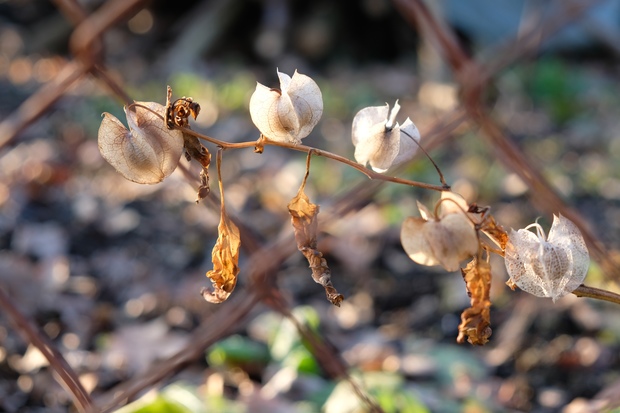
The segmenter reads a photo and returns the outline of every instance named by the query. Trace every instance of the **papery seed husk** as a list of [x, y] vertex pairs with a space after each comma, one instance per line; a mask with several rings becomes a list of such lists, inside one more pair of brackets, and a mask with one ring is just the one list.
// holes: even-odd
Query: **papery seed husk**
[[430, 246], [436, 258], [447, 271], [457, 271], [460, 267], [460, 262], [475, 255], [479, 247], [479, 242], [474, 227], [468, 219], [463, 213], [454, 213], [443, 217], [435, 226], [431, 231], [430, 227], [425, 233]]
[[[177, 166], [183, 151], [183, 139], [181, 131], [165, 129], [162, 119], [148, 110], [135, 105], [132, 109], [126, 109], [127, 120], [129, 127], [129, 131], [115, 116], [105, 112], [98, 134], [98, 145], [103, 158], [128, 180], [143, 184], [154, 184], [160, 182], [174, 171]], [[152, 102], [136, 102], [136, 104], [148, 107], [163, 117], [165, 109], [162, 105]]]
[[398, 154], [400, 137], [400, 131], [397, 126], [390, 130], [386, 130], [384, 124], [380, 123], [374, 125], [370, 130], [367, 138], [356, 146], [354, 155], [357, 162], [363, 165], [369, 164], [375, 172], [383, 173], [391, 167], [394, 160]]
[[505, 253], [505, 261], [507, 270], [512, 281], [522, 290], [539, 297], [549, 297], [555, 300], [573, 292], [583, 281], [586, 275], [589, 264], [589, 255], [584, 240], [576, 226], [570, 221], [560, 215], [559, 217], [554, 216], [554, 221], [548, 239], [544, 239], [544, 235], [539, 227], [540, 235], [536, 235], [527, 229], [511, 230]]
[[418, 148], [418, 144], [420, 140], [420, 134], [417, 128], [409, 118], [399, 127], [400, 131], [400, 137], [398, 154], [394, 159], [391, 166], [397, 166], [403, 164], [412, 160], [417, 152]]
[[298, 130], [295, 139], [300, 140], [308, 136], [319, 121], [322, 115], [323, 109], [323, 104], [322, 95], [320, 89], [314, 80], [308, 76], [298, 73], [296, 70], [289, 83], [285, 86], [281, 75], [288, 77], [288, 75], [279, 73], [282, 90], [286, 92], [290, 98], [297, 118]]
[[385, 124], [389, 111], [389, 106], [388, 104], [381, 106], [366, 107], [360, 110], [354, 117], [352, 124], [352, 141], [355, 146], [364, 141], [370, 136], [370, 131], [373, 126], [380, 123]]
[[282, 125], [279, 116], [280, 93], [269, 88], [259, 83], [258, 82], [255, 91], [251, 97], [249, 107], [252, 121], [262, 134], [271, 140], [285, 142], [290, 142], [289, 133]]
[[280, 83], [280, 90], [270, 89], [259, 83], [250, 100], [250, 113], [252, 121], [262, 134], [270, 140], [298, 144], [309, 134], [319, 121], [323, 110], [322, 96], [319, 87], [310, 77], [300, 74], [296, 71], [292, 78], [283, 72], [278, 72]]
[[421, 265], [430, 266], [439, 265], [439, 262], [435, 256], [433, 251], [425, 235], [425, 229], [429, 222], [422, 218], [410, 217], [403, 222], [401, 229], [401, 243], [405, 251], [411, 260]]

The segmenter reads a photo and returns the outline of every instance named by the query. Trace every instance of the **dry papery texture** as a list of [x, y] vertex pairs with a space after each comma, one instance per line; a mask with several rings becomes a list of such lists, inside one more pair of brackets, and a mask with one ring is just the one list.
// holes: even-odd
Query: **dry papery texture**
[[328, 300], [334, 305], [339, 306], [344, 297], [334, 287], [331, 280], [331, 272], [323, 255], [317, 248], [318, 220], [319, 206], [310, 201], [304, 190], [309, 172], [311, 153], [308, 156], [307, 171], [297, 194], [288, 204], [288, 209], [291, 216], [291, 222], [294, 229], [295, 237], [298, 248], [306, 258], [312, 271], [312, 277], [314, 281], [324, 287]]
[[207, 272], [206, 276], [212, 281], [213, 291], [203, 288], [201, 292], [206, 301], [214, 303], [220, 303], [228, 299], [236, 285], [239, 272], [239, 253], [241, 242], [240, 233], [238, 228], [226, 213], [223, 182], [221, 174], [222, 150], [217, 153], [217, 164], [220, 195], [220, 221], [218, 227], [218, 237], [212, 251], [212, 257], [213, 269]]
[[354, 156], [357, 162], [365, 166], [369, 164], [375, 172], [384, 173], [390, 168], [410, 161], [416, 155], [420, 134], [417, 128], [408, 117], [402, 125], [394, 121], [400, 109], [398, 100], [390, 112], [389, 105], [362, 108], [355, 116], [352, 125], [352, 140], [355, 147]]
[[160, 104], [152, 102], [136, 102], [136, 104], [124, 109], [126, 114], [129, 130], [114, 116], [105, 112], [98, 133], [98, 145], [103, 158], [128, 180], [142, 184], [155, 184], [160, 182], [174, 171], [177, 167], [184, 148], [183, 133], [177, 130], [169, 130], [162, 121], [166, 108]]
[[[517, 231], [511, 230], [505, 253], [505, 263], [511, 281], [524, 291], [539, 297], [550, 297], [554, 301], [572, 292], [583, 283], [589, 268], [589, 254], [584, 239], [577, 227], [569, 220], [561, 215], [554, 215], [553, 223], [548, 238], [540, 225], [535, 223]], [[537, 234], [532, 233], [528, 228], [536, 228]]]
[[479, 243], [474, 224], [467, 212], [469, 207], [463, 198], [456, 194], [447, 191], [442, 193], [439, 209], [439, 213], [435, 216], [423, 205], [417, 202], [421, 217], [409, 217], [403, 223], [401, 231], [401, 242], [405, 251], [414, 262], [427, 266], [440, 265], [448, 271], [455, 271], [459, 269], [461, 261], [476, 255], [479, 248]]
[[289, 143], [299, 144], [303, 138], [307, 137], [320, 120], [323, 110], [322, 94], [317, 84], [311, 78], [296, 71], [292, 77], [284, 73], [277, 71], [280, 82], [280, 89], [269, 88], [259, 83], [251, 97], [249, 107], [252, 121], [263, 135], [271, 140]]

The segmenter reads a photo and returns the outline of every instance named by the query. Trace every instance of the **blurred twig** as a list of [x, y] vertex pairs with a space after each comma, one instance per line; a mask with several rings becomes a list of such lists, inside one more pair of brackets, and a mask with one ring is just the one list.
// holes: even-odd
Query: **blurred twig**
[[60, 99], [72, 85], [81, 79], [88, 72], [80, 64], [73, 62], [68, 62], [61, 70], [57, 77], [39, 89], [36, 93], [32, 95], [24, 102], [11, 114], [6, 119], [0, 123], [0, 149], [11, 143], [23, 130], [36, 121]]
[[87, 12], [75, 0], [57, 0], [57, 5], [74, 24], [80, 23], [72, 34], [70, 41], [70, 47], [77, 59], [66, 64], [56, 78], [46, 84], [31, 96], [0, 124], [0, 149], [10, 143], [27, 127], [40, 118], [40, 116], [51, 108], [53, 104], [61, 98], [71, 86], [89, 72], [105, 83], [112, 92], [127, 104], [133, 102], [120, 86], [107, 74], [102, 66], [97, 64], [101, 58], [101, 35], [114, 24], [135, 12], [147, 1], [143, 0], [116, 0], [105, 3], [102, 7], [87, 18]]
[[5, 312], [17, 331], [19, 331], [27, 342], [35, 346], [43, 355], [49, 363], [56, 375], [54, 376], [72, 397], [75, 405], [79, 412], [87, 412], [92, 408], [93, 404], [89, 394], [82, 385], [76, 374], [61, 354], [43, 332], [42, 332], [24, 315], [23, 315], [3, 288], [0, 288], [0, 307]]

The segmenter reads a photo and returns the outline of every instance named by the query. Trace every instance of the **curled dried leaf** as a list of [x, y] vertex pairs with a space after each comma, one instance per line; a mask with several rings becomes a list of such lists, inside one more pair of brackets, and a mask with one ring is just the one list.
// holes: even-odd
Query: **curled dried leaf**
[[476, 345], [483, 345], [487, 343], [492, 332], [490, 325], [490, 310], [491, 304], [490, 300], [491, 270], [490, 264], [486, 261], [474, 258], [465, 268], [461, 270], [470, 300], [471, 306], [463, 311], [461, 315], [461, 322], [459, 326], [459, 334], [456, 342], [463, 343], [466, 338], [469, 343]]
[[280, 89], [272, 89], [258, 83], [249, 103], [251, 119], [260, 132], [269, 139], [275, 141], [299, 144], [304, 137], [308, 136], [320, 119], [323, 111], [322, 94], [317, 84], [311, 78], [296, 71], [292, 77], [279, 71], [277, 72], [280, 82]]
[[417, 150], [420, 138], [420, 134], [417, 128], [409, 118], [401, 125], [394, 121], [400, 109], [399, 105], [397, 100], [390, 113], [389, 105], [363, 108], [354, 116], [352, 127], [352, 140], [355, 147], [354, 156], [357, 162], [363, 165], [370, 164], [373, 170], [380, 173], [386, 172], [391, 167], [407, 162], [413, 158]]
[[171, 101], [172, 97], [172, 90], [170, 86], [167, 86], [167, 95], [166, 108], [164, 117], [164, 121], [168, 129], [173, 129], [174, 126], [187, 127], [189, 126], [189, 117], [192, 116], [195, 121], [200, 111], [200, 105], [190, 97], [182, 97], [173, 102]]
[[205, 300], [214, 303], [220, 303], [226, 300], [235, 288], [239, 271], [238, 261], [239, 261], [240, 238], [239, 229], [226, 214], [223, 187], [220, 170], [221, 160], [221, 149], [218, 153], [217, 162], [218, 176], [221, 200], [221, 211], [220, 222], [218, 226], [218, 238], [212, 252], [213, 269], [207, 272], [206, 276], [211, 280], [213, 287], [213, 292], [204, 287], [201, 292]]
[[199, 187], [197, 193], [196, 203], [200, 202], [203, 199], [210, 193], [209, 178], [209, 174], [208, 170], [211, 160], [211, 155], [207, 148], [202, 145], [196, 137], [184, 133], [183, 135], [185, 152], [188, 159], [195, 159], [202, 167], [199, 177]]
[[154, 102], [137, 102], [129, 108], [125, 108], [129, 130], [115, 117], [108, 113], [103, 113], [103, 119], [98, 132], [98, 147], [105, 160], [127, 179], [134, 182], [144, 184], [154, 184], [160, 182], [174, 171], [178, 165], [183, 149], [183, 137], [181, 132], [165, 128], [162, 120], [165, 110], [163, 106]]
[[412, 260], [419, 264], [429, 266], [440, 265], [448, 271], [457, 271], [460, 262], [477, 254], [480, 245], [474, 224], [467, 214], [468, 207], [464, 199], [453, 193], [445, 191], [442, 195], [437, 216], [433, 216], [423, 205], [418, 204], [422, 218], [410, 217], [403, 222], [401, 233], [401, 242], [405, 251]]
[[[313, 280], [324, 287], [328, 300], [338, 307], [344, 298], [334, 287], [331, 281], [331, 272], [323, 255], [317, 248], [317, 243], [318, 221], [319, 206], [311, 202], [304, 191], [305, 185], [308, 175], [309, 169], [307, 169], [306, 175], [302, 183], [296, 196], [292, 199], [288, 205], [288, 209], [291, 216], [291, 220], [294, 230], [296, 242], [299, 250], [306, 257], [312, 272]], [[311, 153], [308, 153], [308, 159], [307, 168], [309, 168], [309, 164]]]
[[226, 300], [235, 288], [239, 271], [238, 263], [240, 244], [240, 237], [238, 228], [226, 215], [223, 209], [218, 227], [218, 238], [212, 252], [213, 269], [207, 272], [206, 276], [211, 280], [213, 287], [213, 291], [208, 291], [205, 287], [201, 292], [205, 300], [214, 303], [220, 303]]
[[[583, 237], [575, 224], [561, 215], [555, 216], [548, 238], [540, 225], [535, 223], [517, 231], [511, 230], [505, 252], [505, 263], [511, 281], [524, 291], [539, 297], [550, 297], [554, 301], [572, 292], [583, 283], [589, 267], [589, 254]], [[528, 228], [536, 228], [537, 234], [532, 233]]]
[[[207, 148], [202, 145], [197, 137], [184, 132], [182, 132], [185, 155], [187, 160], [195, 159], [202, 167], [199, 177], [199, 185], [196, 202], [198, 203], [210, 193], [209, 178], [208, 170], [211, 160], [211, 155]], [[200, 110], [200, 105], [191, 98], [183, 97], [172, 102], [172, 89], [168, 85], [164, 121], [165, 124], [168, 129], [172, 129], [176, 126], [190, 129], [189, 118], [191, 116], [196, 119]]]

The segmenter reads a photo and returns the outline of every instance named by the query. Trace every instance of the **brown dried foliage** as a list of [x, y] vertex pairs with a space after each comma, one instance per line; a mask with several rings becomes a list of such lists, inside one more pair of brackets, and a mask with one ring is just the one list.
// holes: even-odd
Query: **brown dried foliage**
[[[205, 198], [210, 192], [208, 166], [209, 168], [211, 160], [211, 155], [207, 148], [202, 145], [197, 137], [183, 133], [185, 156], [188, 161], [194, 159], [201, 165], [202, 169], [199, 176], [199, 187], [197, 191], [197, 195], [196, 204]], [[176, 126], [190, 129], [189, 120], [190, 115], [196, 119], [200, 111], [200, 105], [190, 97], [183, 97], [171, 103], [172, 93], [172, 89], [168, 85], [167, 90], [166, 108], [164, 119], [164, 123], [168, 129], [172, 129]]]
[[318, 221], [317, 216], [319, 212], [319, 206], [311, 202], [304, 191], [305, 186], [309, 173], [310, 160], [313, 153], [309, 152], [307, 159], [306, 173], [296, 196], [289, 202], [288, 207], [298, 248], [306, 258], [312, 271], [312, 276], [315, 282], [321, 285], [325, 288], [326, 295], [329, 301], [339, 307], [344, 297], [334, 287], [331, 281], [331, 272], [323, 255], [317, 248], [317, 243]]
[[490, 310], [491, 304], [490, 300], [491, 270], [490, 264], [485, 260], [474, 258], [465, 268], [461, 270], [470, 300], [471, 306], [463, 311], [461, 315], [461, 322], [459, 326], [459, 334], [456, 342], [463, 343], [466, 338], [468, 342], [475, 345], [483, 345], [487, 343], [492, 333], [490, 326]]
[[210, 291], [206, 288], [201, 289], [201, 294], [205, 300], [214, 303], [220, 303], [226, 300], [235, 288], [239, 271], [238, 260], [239, 260], [240, 238], [239, 229], [226, 214], [225, 207], [223, 187], [220, 169], [222, 151], [220, 150], [217, 157], [218, 180], [220, 189], [221, 211], [220, 222], [218, 226], [218, 238], [212, 252], [213, 269], [209, 271], [206, 275], [211, 281], [214, 289]]

